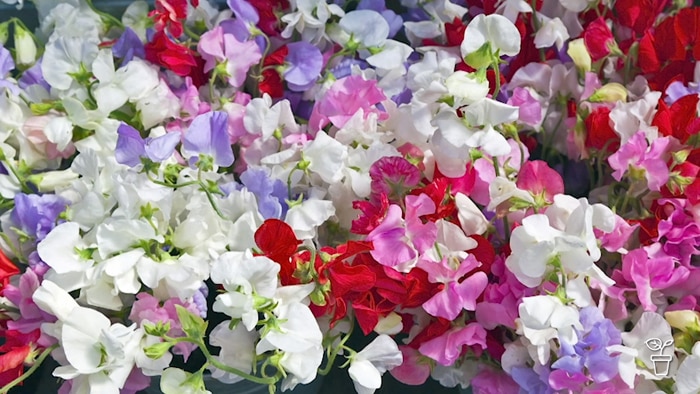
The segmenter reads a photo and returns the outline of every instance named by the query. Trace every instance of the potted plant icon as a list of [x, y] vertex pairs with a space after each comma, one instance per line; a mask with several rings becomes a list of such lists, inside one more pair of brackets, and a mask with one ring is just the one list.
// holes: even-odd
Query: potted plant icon
[[658, 354], [652, 354], [650, 357], [654, 367], [654, 374], [657, 376], [667, 376], [669, 372], [670, 363], [673, 357], [672, 355], [667, 355], [663, 354], [663, 350], [674, 343], [673, 339], [670, 339], [665, 342], [658, 338], [650, 338], [645, 343], [650, 350], [654, 352], [658, 352]]

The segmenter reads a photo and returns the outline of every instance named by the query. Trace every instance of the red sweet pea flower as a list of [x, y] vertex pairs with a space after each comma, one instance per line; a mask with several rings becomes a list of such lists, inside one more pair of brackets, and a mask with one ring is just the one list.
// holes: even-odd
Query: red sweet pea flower
[[681, 97], [669, 107], [663, 101], [659, 101], [659, 108], [651, 124], [658, 127], [661, 134], [665, 136], [675, 136], [680, 142], [685, 144], [691, 136], [700, 132], [700, 120], [697, 113], [697, 107], [700, 97], [696, 94]]
[[380, 224], [386, 215], [389, 204], [388, 198], [385, 194], [381, 194], [378, 198], [379, 201], [375, 202], [365, 201], [353, 201], [353, 208], [362, 211], [358, 218], [352, 221], [351, 232], [357, 234], [368, 234]]
[[[147, 15], [154, 20], [154, 27], [157, 32], [161, 32], [167, 29], [170, 34], [176, 38], [180, 37], [184, 33], [182, 22], [187, 18], [188, 0], [156, 0], [155, 5], [155, 9]], [[198, 6], [198, 0], [192, 0], [193, 6]]]
[[583, 33], [583, 37], [585, 45], [591, 56], [592, 61], [597, 61], [604, 58], [610, 54], [617, 46], [614, 37], [604, 18], [599, 17], [587, 26]]
[[554, 195], [564, 193], [564, 183], [562, 177], [545, 162], [540, 160], [534, 160], [525, 162], [519, 172], [516, 186], [520, 189], [529, 191], [536, 199], [540, 198], [545, 202], [552, 204]]
[[671, 1], [668, 0], [616, 0], [614, 9], [616, 16], [616, 21], [621, 25], [630, 28], [635, 32], [636, 36], [640, 36], [644, 34], [646, 30], [652, 27], [657, 17]]
[[0, 250], [0, 294], [2, 294], [2, 289], [7, 286], [9, 282], [11, 277], [20, 273], [20, 271], [8, 257]]
[[279, 72], [274, 67], [268, 68], [266, 67], [283, 65], [288, 54], [288, 47], [285, 45], [279, 48], [266, 57], [263, 62], [263, 67], [268, 69], [262, 70], [262, 78], [259, 84], [259, 89], [261, 93], [267, 93], [273, 98], [281, 98], [284, 93], [284, 82]]
[[615, 133], [609, 116], [611, 111], [608, 107], [598, 107], [585, 118], [584, 122], [587, 132], [585, 142], [585, 146], [590, 149], [595, 149], [600, 151], [604, 149], [607, 153], [612, 153], [618, 150], [620, 145], [620, 137]]
[[24, 364], [33, 352], [34, 348], [34, 344], [38, 341], [41, 330], [37, 329], [26, 334], [24, 334], [16, 330], [9, 330], [4, 332], [5, 342], [0, 347], [0, 377], [0, 386], [4, 386], [20, 376], [21, 376], [24, 370]]
[[283, 280], [291, 278], [297, 266], [296, 261], [292, 261], [292, 257], [296, 252], [301, 241], [297, 239], [292, 228], [286, 223], [278, 219], [267, 219], [257, 230], [253, 236], [258, 247], [265, 256], [278, 263], [281, 267], [280, 275]]
[[155, 33], [152, 40], [145, 45], [146, 59], [150, 62], [157, 64], [172, 71], [179, 76], [186, 76], [193, 74], [193, 70], [197, 68], [198, 64], [194, 53], [191, 49], [184, 45], [176, 43], [169, 39], [163, 31]]
[[289, 9], [289, 2], [286, 0], [247, 0], [257, 11], [259, 16], [259, 20], [257, 27], [269, 36], [278, 36], [280, 32], [280, 22], [277, 15], [283, 11]]

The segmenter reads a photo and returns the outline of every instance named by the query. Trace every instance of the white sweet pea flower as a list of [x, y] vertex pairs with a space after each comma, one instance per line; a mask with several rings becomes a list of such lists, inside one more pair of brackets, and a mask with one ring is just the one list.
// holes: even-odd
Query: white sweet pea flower
[[[365, 59], [372, 66], [379, 70], [395, 70], [400, 71], [399, 75], [405, 75], [405, 70], [404, 63], [405, 63], [414, 50], [410, 46], [398, 41], [389, 39], [385, 41], [380, 52], [370, 56]], [[388, 92], [384, 89], [388, 96], [392, 96]], [[382, 84], [380, 80], [380, 87]]]
[[537, 32], [534, 41], [536, 48], [548, 48], [555, 44], [556, 44], [557, 50], [561, 50], [565, 41], [569, 39], [570, 36], [566, 27], [559, 18], [550, 18], [538, 13], [537, 17], [540, 19], [540, 28]]
[[254, 98], [245, 106], [245, 114], [243, 120], [244, 127], [248, 133], [262, 136], [262, 141], [266, 141], [272, 137], [277, 130], [295, 134], [299, 132], [299, 127], [295, 120], [289, 101], [285, 99], [278, 102], [273, 105], [271, 97], [266, 93], [260, 98]]
[[379, 48], [383, 46], [390, 32], [390, 26], [384, 17], [376, 11], [370, 10], [355, 10], [345, 14], [340, 20], [338, 24], [340, 28], [347, 34], [347, 41], [339, 44], [352, 47], [363, 48]]
[[98, 54], [98, 47], [97, 42], [87, 41], [81, 38], [61, 36], [46, 45], [41, 67], [43, 76], [49, 85], [60, 90], [67, 90], [78, 85], [74, 78], [71, 74], [81, 75], [91, 71], [92, 65]]
[[[622, 332], [622, 340], [624, 345], [637, 351], [636, 361], [637, 371], [637, 375], [642, 375], [645, 379], [657, 380], [665, 378], [674, 378], [678, 364], [678, 360], [676, 356], [671, 327], [662, 315], [652, 312], [644, 312], [635, 325], [631, 332]], [[666, 358], [670, 362], [669, 373], [664, 376], [659, 376], [654, 373], [654, 362], [660, 358]], [[660, 345], [658, 346], [654, 343], [649, 343], [650, 339]]]
[[700, 371], [700, 342], [697, 342], [692, 349], [692, 353], [684, 359], [678, 370], [675, 378], [677, 393], [680, 394], [692, 394], [700, 392], [700, 374], [697, 373]]
[[354, 386], [358, 394], [372, 394], [377, 389], [381, 387], [382, 377], [383, 373], [403, 363], [403, 357], [395, 341], [387, 335], [380, 335], [352, 358], [348, 372], [353, 381]]
[[466, 235], [483, 234], [487, 231], [489, 223], [481, 211], [471, 199], [462, 193], [457, 193], [455, 196], [455, 202], [458, 212], [458, 218], [462, 229]]
[[297, 0], [291, 4], [294, 11], [283, 16], [280, 21], [287, 25], [280, 35], [284, 38], [290, 38], [295, 30], [301, 34], [302, 40], [317, 44], [326, 38], [326, 24], [332, 16], [342, 16], [345, 14], [342, 8], [333, 3], [328, 4], [325, 0]]
[[273, 297], [277, 288], [280, 266], [265, 256], [255, 256], [248, 250], [244, 252], [227, 252], [221, 255], [213, 264], [211, 270], [211, 278], [214, 283], [222, 284], [226, 292], [218, 295], [213, 306], [214, 311], [224, 313], [234, 318], [240, 319], [248, 331], [253, 331], [258, 321], [258, 312], [256, 308], [256, 303]]
[[155, 290], [156, 289], [169, 297], [178, 297], [181, 299], [186, 299], [190, 297], [201, 288], [203, 282], [209, 275], [209, 260], [186, 253], [176, 258], [166, 259], [162, 261], [155, 261], [151, 258], [147, 256], [142, 256], [139, 260], [136, 267], [138, 275], [142, 283]]
[[[473, 19], [468, 25], [460, 49], [462, 57], [468, 59], [468, 63], [474, 67], [480, 68], [491, 63], [494, 60], [489, 56], [513, 56], [519, 53], [521, 40], [520, 33], [512, 22], [507, 18], [501, 15], [497, 14], [486, 15], [480, 14]], [[485, 53], [483, 52], [484, 48], [487, 48]]]
[[112, 324], [106, 316], [95, 310], [78, 306], [75, 301], [69, 302], [70, 295], [53, 282], [45, 280], [33, 296], [35, 303], [43, 310], [50, 313], [57, 313], [58, 322], [51, 324], [53, 329], [49, 329], [49, 336], [56, 334], [68, 364], [60, 366], [54, 370], [54, 376], [69, 380], [74, 380], [73, 390], [99, 390], [103, 392], [116, 392], [123, 387], [134, 365], [139, 346], [144, 333], [133, 325], [127, 328], [121, 324]]
[[539, 363], [544, 365], [549, 361], [551, 347], [550, 340], [560, 338], [570, 343], [576, 343], [578, 339], [574, 329], [582, 330], [583, 328], [579, 320], [579, 314], [576, 308], [564, 305], [557, 297], [546, 295], [541, 296], [525, 297], [519, 307], [519, 317], [516, 321], [517, 333], [524, 336], [535, 348]]
[[497, 5], [496, 12], [502, 15], [512, 22], [515, 23], [520, 13], [532, 13], [532, 7], [527, 1], [523, 0], [498, 0]]
[[[239, 324], [233, 329], [229, 329], [232, 320], [228, 320], [221, 323], [214, 328], [210, 335], [210, 344], [221, 348], [219, 355], [214, 357], [223, 363], [246, 373], [251, 373], [255, 360], [255, 347], [254, 343], [258, 336], [257, 332], [253, 331], [248, 331], [243, 325]], [[229, 373], [211, 366], [212, 377], [224, 383], [231, 384], [242, 380], [243, 378], [238, 375]]]
[[91, 248], [83, 239], [80, 234], [80, 226], [74, 222], [64, 222], [53, 229], [37, 246], [37, 251], [41, 259], [52, 268], [46, 276], [54, 281], [60, 283], [62, 287], [70, 291], [80, 288], [87, 284], [95, 272], [94, 263], [92, 255], [95, 248]]
[[316, 237], [316, 228], [324, 223], [335, 214], [335, 209], [331, 201], [312, 198], [304, 201], [300, 204], [293, 205], [288, 211], [285, 218], [285, 222], [289, 224], [293, 229], [297, 238], [302, 240]]
[[489, 211], [498, 212], [501, 205], [502, 204], [506, 205], [510, 200], [519, 200], [528, 203], [536, 204], [535, 203], [534, 199], [530, 193], [517, 187], [516, 183], [509, 179], [503, 176], [497, 176], [489, 186], [489, 203], [486, 208]]
[[308, 164], [307, 169], [319, 175], [323, 181], [332, 184], [340, 181], [343, 176], [343, 170], [348, 153], [347, 147], [335, 139], [329, 136], [324, 131], [319, 131], [316, 135], [313, 141], [306, 145], [302, 151], [304, 159]]
[[595, 0], [560, 0], [560, 4], [566, 9], [575, 13], [579, 13], [587, 9], [591, 4], [595, 2]]
[[449, 93], [454, 99], [453, 107], [458, 108], [467, 105], [473, 104], [487, 97], [489, 90], [488, 80], [479, 78], [476, 74], [463, 71], [456, 71], [444, 81]]

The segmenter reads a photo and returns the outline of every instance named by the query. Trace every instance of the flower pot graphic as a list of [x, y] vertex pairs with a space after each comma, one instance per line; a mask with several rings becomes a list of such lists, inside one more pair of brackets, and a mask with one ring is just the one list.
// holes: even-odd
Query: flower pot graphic
[[654, 374], [657, 376], [667, 376], [669, 372], [670, 363], [674, 356], [663, 354], [663, 349], [673, 344], [673, 339], [670, 339], [665, 342], [658, 338], [650, 338], [645, 343], [650, 350], [658, 353], [650, 356], [654, 369]]
[[669, 372], [670, 363], [672, 359], [672, 355], [656, 354], [650, 356], [650, 358], [653, 364], [654, 370], [654, 374], [657, 376], [667, 376]]

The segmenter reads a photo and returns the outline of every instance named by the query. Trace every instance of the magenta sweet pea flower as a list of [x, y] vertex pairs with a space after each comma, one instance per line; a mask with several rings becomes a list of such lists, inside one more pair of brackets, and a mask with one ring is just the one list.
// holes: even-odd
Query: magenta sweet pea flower
[[676, 260], [670, 256], [663, 253], [661, 244], [656, 243], [644, 248], [636, 249], [631, 251], [622, 257], [623, 273], [625, 279], [634, 283], [641, 306], [647, 311], [656, 311], [657, 307], [652, 300], [652, 292], [656, 290], [663, 290], [682, 283], [686, 281], [689, 275], [689, 270], [683, 266], [676, 266]]
[[479, 323], [470, 323], [462, 327], [454, 327], [443, 334], [420, 345], [419, 350], [422, 354], [435, 360], [440, 364], [447, 366], [452, 365], [459, 358], [462, 353], [464, 346], [479, 346], [482, 350], [486, 348], [486, 331]]
[[337, 80], [326, 93], [314, 106], [309, 123], [311, 130], [318, 131], [330, 123], [341, 129], [352, 117], [358, 110], [363, 110], [365, 115], [375, 112], [382, 120], [387, 118], [387, 114], [377, 109], [375, 105], [387, 99], [382, 90], [377, 85], [377, 80], [365, 80], [361, 75], [353, 75]]
[[431, 315], [444, 318], [453, 321], [464, 309], [473, 311], [476, 307], [476, 300], [481, 294], [488, 283], [488, 279], [485, 273], [480, 271], [476, 272], [462, 280], [465, 275], [481, 265], [472, 254], [455, 267], [448, 255], [439, 262], [435, 262], [428, 260], [421, 260], [417, 266], [428, 273], [428, 279], [433, 283], [444, 283], [443, 289], [423, 304], [423, 309]]
[[665, 157], [667, 154], [667, 150], [671, 141], [669, 137], [663, 137], [655, 139], [649, 146], [644, 132], [639, 131], [635, 134], [616, 152], [608, 158], [609, 165], [615, 170], [612, 175], [616, 180], [620, 181], [630, 166], [644, 171], [649, 190], [658, 191], [668, 180], [669, 176], [669, 172]]

